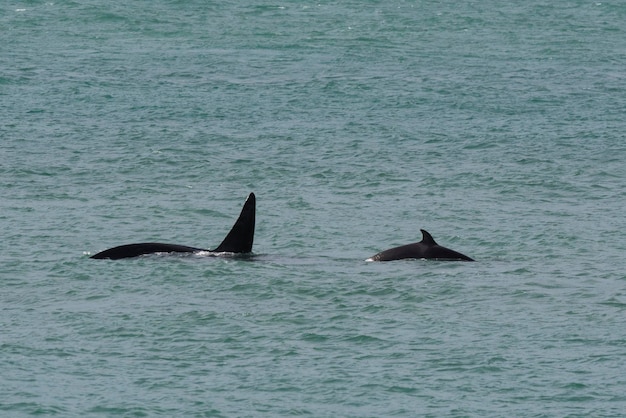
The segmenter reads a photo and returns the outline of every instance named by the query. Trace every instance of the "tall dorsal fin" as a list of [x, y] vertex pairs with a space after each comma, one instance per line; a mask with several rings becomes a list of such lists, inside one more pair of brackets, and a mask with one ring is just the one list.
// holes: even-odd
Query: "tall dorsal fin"
[[421, 242], [428, 245], [438, 245], [434, 240], [430, 233], [423, 229], [419, 230], [422, 232], [423, 236], [423, 238]]
[[245, 203], [237, 220], [230, 231], [219, 246], [212, 252], [250, 253], [252, 250], [254, 236], [255, 222], [255, 197], [254, 193], [250, 193]]

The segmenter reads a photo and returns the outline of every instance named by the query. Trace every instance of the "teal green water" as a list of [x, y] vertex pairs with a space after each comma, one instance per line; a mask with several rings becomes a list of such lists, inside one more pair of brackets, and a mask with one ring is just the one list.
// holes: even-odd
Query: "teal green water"
[[[9, 2], [0, 6], [0, 237], [0, 416], [33, 416], [311, 416], [315, 417], [622, 416], [626, 406], [626, 261], [625, 218], [626, 4], [605, 1], [447, 2], [218, 2], [161, 0], [150, 2]], [[125, 242], [158, 241], [213, 248], [224, 238], [250, 191], [258, 195], [254, 260], [197, 257], [157, 256], [117, 261], [90, 260], [88, 255]], [[381, 250], [419, 240], [422, 227], [440, 243], [477, 259], [476, 263], [412, 261], [369, 263], [363, 260]]]

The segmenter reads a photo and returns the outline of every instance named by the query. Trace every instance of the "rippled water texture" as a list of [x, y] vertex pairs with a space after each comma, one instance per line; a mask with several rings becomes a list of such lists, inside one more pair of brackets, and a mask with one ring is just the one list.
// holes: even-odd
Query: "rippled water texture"
[[[550, 2], [441, 4], [434, 2], [261, 3], [257, 2], [20, 2], [0, 5], [0, 177], [3, 195], [0, 201], [0, 413], [4, 416], [373, 416], [622, 416], [626, 405], [625, 263], [624, 258], [626, 60], [625, 7], [620, 2], [556, 1]], [[226, 235], [250, 191], [257, 195], [257, 226], [252, 259], [192, 256], [151, 256], [115, 261], [89, 259], [91, 254], [123, 243], [157, 241], [214, 249]], [[380, 250], [420, 240], [420, 228], [428, 230], [439, 243], [478, 260], [474, 263], [411, 260], [383, 263], [363, 261]]]

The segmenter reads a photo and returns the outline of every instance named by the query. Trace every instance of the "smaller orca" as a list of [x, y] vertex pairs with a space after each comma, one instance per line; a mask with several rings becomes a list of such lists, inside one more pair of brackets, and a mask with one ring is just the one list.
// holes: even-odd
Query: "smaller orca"
[[457, 261], [474, 261], [473, 259], [465, 255], [437, 244], [431, 235], [425, 230], [421, 229], [423, 237], [422, 241], [393, 248], [383, 251], [367, 259], [366, 261], [390, 261], [410, 258], [419, 259], [431, 259]]
[[195, 253], [199, 252], [222, 253], [250, 253], [252, 249], [255, 225], [255, 197], [254, 193], [250, 193], [244, 205], [238, 218], [230, 231], [219, 246], [213, 250], [192, 247], [181, 245], [161, 243], [140, 243], [123, 245], [108, 249], [89, 257], [95, 259], [110, 259], [114, 260], [118, 259], [135, 257], [148, 254], [159, 253]]

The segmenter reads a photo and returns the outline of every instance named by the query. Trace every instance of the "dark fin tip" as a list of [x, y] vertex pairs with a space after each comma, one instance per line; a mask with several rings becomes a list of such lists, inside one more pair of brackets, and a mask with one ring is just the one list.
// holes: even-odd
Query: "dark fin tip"
[[248, 253], [252, 252], [255, 224], [255, 213], [256, 199], [254, 193], [250, 193], [244, 205], [238, 218], [230, 231], [219, 246], [211, 251], [216, 252]]
[[433, 238], [432, 235], [425, 230], [424, 229], [420, 229], [421, 233], [422, 231], [423, 238], [421, 242], [425, 244], [432, 245], [438, 245]]

